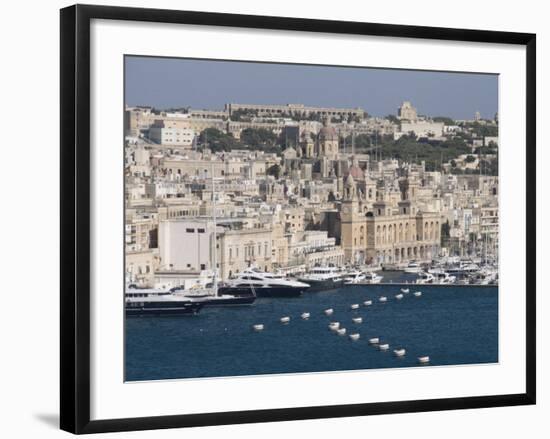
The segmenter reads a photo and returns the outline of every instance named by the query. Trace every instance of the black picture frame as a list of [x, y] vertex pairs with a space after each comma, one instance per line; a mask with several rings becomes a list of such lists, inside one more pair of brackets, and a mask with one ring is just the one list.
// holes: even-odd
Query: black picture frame
[[[393, 413], [416, 412], [535, 404], [536, 398], [536, 247], [536, 168], [536, 34], [352, 22], [167, 10], [80, 5], [61, 9], [60, 32], [60, 72], [61, 104], [60, 117], [61, 213], [60, 363], [60, 428], [76, 434], [106, 432], [309, 419], [331, 417], [343, 417]], [[526, 322], [525, 393], [503, 395], [292, 408], [216, 413], [188, 414], [121, 419], [90, 420], [90, 156], [90, 23], [93, 19], [170, 23], [327, 33], [510, 44], [526, 46], [526, 106], [527, 184], [526, 205], [527, 235]]]

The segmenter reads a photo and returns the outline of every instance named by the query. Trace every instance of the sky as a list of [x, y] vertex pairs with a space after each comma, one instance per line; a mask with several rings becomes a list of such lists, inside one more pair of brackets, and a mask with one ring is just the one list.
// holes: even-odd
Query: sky
[[130, 106], [141, 105], [163, 109], [177, 107], [190, 107], [194, 109], [222, 109], [225, 103], [258, 104], [303, 104], [309, 106], [319, 106], [353, 108], [360, 107], [373, 116], [384, 116], [395, 113], [403, 101], [408, 100], [417, 108], [419, 114], [430, 116], [445, 116], [457, 119], [472, 119], [478, 110], [483, 118], [493, 118], [498, 108], [498, 76], [493, 74], [456, 73], [429, 71], [397, 70], [375, 68], [301, 65], [247, 62], [126, 56], [125, 81], [126, 104]]

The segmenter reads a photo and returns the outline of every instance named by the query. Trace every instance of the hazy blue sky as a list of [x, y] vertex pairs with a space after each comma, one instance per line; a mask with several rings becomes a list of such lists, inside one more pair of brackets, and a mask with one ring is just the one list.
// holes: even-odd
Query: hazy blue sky
[[498, 77], [494, 75], [396, 70], [257, 63], [161, 58], [126, 57], [126, 104], [131, 105], [144, 105], [162, 108], [189, 106], [196, 109], [222, 109], [225, 103], [274, 104], [301, 103], [314, 106], [361, 107], [371, 115], [382, 116], [395, 113], [402, 101], [410, 99], [420, 114], [435, 116], [447, 116], [458, 119], [473, 118], [475, 111], [480, 111], [483, 118], [492, 118], [498, 109]]

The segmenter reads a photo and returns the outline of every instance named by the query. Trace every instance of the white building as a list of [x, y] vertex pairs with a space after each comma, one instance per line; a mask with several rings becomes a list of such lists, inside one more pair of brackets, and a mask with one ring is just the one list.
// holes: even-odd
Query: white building
[[149, 139], [158, 144], [163, 145], [168, 145], [186, 147], [190, 147], [193, 143], [195, 136], [194, 130], [187, 128], [171, 128], [156, 126], [154, 126], [149, 129]]

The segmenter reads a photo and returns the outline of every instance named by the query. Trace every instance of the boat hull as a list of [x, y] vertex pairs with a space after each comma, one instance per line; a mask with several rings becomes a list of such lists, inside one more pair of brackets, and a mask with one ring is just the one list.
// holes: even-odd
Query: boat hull
[[334, 279], [318, 280], [303, 278], [299, 278], [298, 281], [306, 283], [310, 285], [310, 287], [307, 291], [311, 292], [327, 290], [331, 289], [335, 289], [341, 287], [344, 283], [343, 279], [340, 278]]
[[218, 306], [241, 306], [252, 305], [256, 298], [255, 296], [250, 294], [251, 295], [239, 295], [234, 297], [228, 298], [206, 299], [203, 305], [209, 307]]
[[298, 297], [309, 288], [305, 287], [292, 287], [278, 286], [262, 287], [238, 286], [233, 287], [221, 287], [218, 293], [239, 296], [244, 296], [248, 297], [252, 296], [261, 297]]
[[143, 303], [127, 303], [125, 309], [125, 313], [127, 317], [142, 316], [188, 316], [197, 315], [204, 305], [203, 303], [197, 302], [180, 303], [160, 302], [145, 302]]

